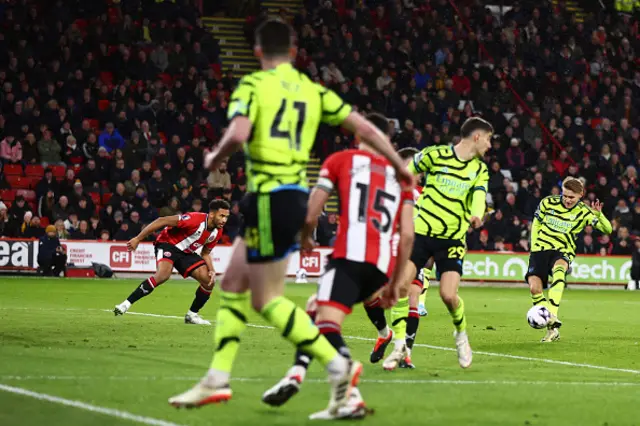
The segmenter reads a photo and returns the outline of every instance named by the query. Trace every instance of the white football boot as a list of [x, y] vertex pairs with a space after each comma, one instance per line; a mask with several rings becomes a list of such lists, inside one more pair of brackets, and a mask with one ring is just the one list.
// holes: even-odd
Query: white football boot
[[127, 300], [125, 300], [120, 304], [115, 306], [114, 310], [113, 311], [116, 317], [117, 316], [123, 315], [128, 311], [132, 304]]
[[196, 313], [189, 311], [185, 316], [184, 320], [186, 325], [187, 324], [206, 325], [211, 325], [211, 322], [200, 317], [198, 313]]
[[454, 332], [455, 342], [457, 350], [459, 365], [463, 368], [467, 368], [471, 366], [472, 360], [472, 352], [466, 331], [458, 332]]

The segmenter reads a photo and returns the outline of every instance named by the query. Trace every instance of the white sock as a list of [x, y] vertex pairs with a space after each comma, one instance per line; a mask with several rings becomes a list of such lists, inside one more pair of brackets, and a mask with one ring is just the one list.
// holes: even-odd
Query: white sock
[[378, 330], [378, 334], [379, 338], [385, 338], [389, 335], [390, 331], [389, 327], [387, 326], [382, 330]]
[[301, 382], [304, 381], [306, 375], [307, 369], [299, 365], [295, 365], [291, 367], [287, 373], [287, 377], [292, 377], [297, 376], [300, 378]]
[[341, 378], [347, 371], [349, 367], [349, 360], [345, 357], [339, 354], [338, 354], [327, 364], [326, 368], [330, 379]]
[[127, 300], [125, 299], [121, 304], [122, 306], [123, 304], [125, 308], [128, 309], [130, 308], [132, 304]]
[[226, 372], [219, 371], [212, 368], [210, 368], [207, 373], [207, 374], [203, 379], [201, 383], [205, 386], [211, 388], [220, 387], [228, 384], [230, 379], [230, 373]]

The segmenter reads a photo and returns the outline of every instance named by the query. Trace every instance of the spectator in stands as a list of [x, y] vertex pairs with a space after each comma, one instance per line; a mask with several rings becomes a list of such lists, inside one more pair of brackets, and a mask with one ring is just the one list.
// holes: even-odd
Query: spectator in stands
[[632, 254], [633, 246], [628, 228], [625, 226], [621, 226], [618, 230], [611, 254], [616, 255], [623, 255], [627, 256]]
[[125, 194], [129, 197], [133, 197], [136, 192], [139, 188], [146, 192], [147, 190], [145, 185], [141, 181], [140, 172], [134, 169], [131, 173], [131, 178], [125, 182]]
[[64, 222], [65, 229], [71, 234], [72, 233], [79, 228], [79, 221], [77, 213], [76, 214], [75, 211], [69, 214], [68, 218]]
[[22, 237], [29, 239], [38, 239], [44, 235], [46, 231], [42, 227], [40, 218], [37, 216], [33, 216], [29, 222], [29, 223], [22, 232]]
[[61, 244], [55, 226], [49, 225], [46, 229], [46, 234], [40, 237], [38, 255], [38, 272], [45, 276], [58, 276], [63, 275], [66, 271], [66, 265], [67, 257], [65, 249]]
[[316, 239], [319, 245], [327, 247], [332, 247], [336, 237], [338, 224], [337, 223], [337, 215], [334, 213], [330, 213], [325, 216], [320, 217], [320, 219], [317, 230], [317, 235]]
[[0, 238], [10, 237], [10, 222], [8, 212], [8, 208], [4, 202], [0, 201]]
[[39, 217], [44, 218], [48, 218], [50, 222], [53, 222], [54, 220], [53, 214], [56, 203], [55, 192], [52, 190], [48, 190], [46, 194], [39, 198], [38, 207], [37, 211]]
[[69, 205], [69, 201], [67, 197], [63, 195], [59, 198], [57, 203], [53, 210], [53, 221], [57, 222], [58, 220], [62, 220], [63, 222], [67, 220], [69, 216], [73, 211], [72, 207]]
[[66, 165], [62, 160], [61, 153], [62, 149], [59, 143], [52, 138], [52, 133], [48, 130], [44, 130], [42, 138], [37, 145], [41, 163], [45, 168], [51, 165]]
[[89, 190], [96, 190], [100, 188], [100, 181], [103, 180], [104, 176], [101, 176], [100, 172], [97, 168], [96, 161], [95, 159], [88, 159], [84, 167], [78, 174], [78, 179], [84, 184], [82, 185], [91, 189]]
[[168, 205], [160, 209], [159, 216], [162, 217], [175, 215], [180, 214], [179, 205], [179, 201], [176, 197], [172, 197], [170, 200]]
[[[82, 153], [86, 159], [95, 159], [98, 155], [99, 146], [97, 137], [94, 132], [89, 132], [84, 143], [82, 146]], [[106, 147], [105, 150], [106, 152]]]
[[28, 133], [25, 137], [22, 146], [23, 163], [28, 164], [40, 164], [40, 156], [38, 150], [37, 141], [35, 135], [32, 133]]
[[13, 135], [7, 135], [0, 143], [0, 162], [7, 164], [21, 164], [23, 156], [22, 145]]
[[115, 127], [113, 122], [107, 122], [103, 131], [100, 135], [99, 140], [99, 146], [105, 148], [108, 153], [110, 153], [116, 149], [121, 149], [125, 147], [125, 142], [123, 138]]
[[56, 231], [56, 235], [60, 240], [64, 240], [69, 238], [69, 234], [64, 224], [64, 220], [60, 219], [59, 219], [54, 222], [54, 224]]
[[90, 227], [88, 222], [85, 220], [81, 220], [77, 229], [71, 232], [69, 238], [73, 240], [91, 240], [96, 239]]
[[594, 243], [593, 236], [588, 234], [586, 234], [578, 241], [576, 253], [579, 254], [584, 254], [593, 255], [598, 254], [598, 250], [596, 244]]
[[[13, 203], [8, 211], [8, 215], [11, 222], [15, 223], [17, 228], [22, 223], [26, 212], [31, 211], [30, 206], [26, 202], [22, 195], [17, 195]], [[14, 230], [14, 234], [16, 233]]]
[[223, 162], [218, 169], [210, 172], [207, 178], [208, 187], [214, 196], [221, 196], [224, 189], [231, 189], [231, 178], [227, 170], [227, 162]]

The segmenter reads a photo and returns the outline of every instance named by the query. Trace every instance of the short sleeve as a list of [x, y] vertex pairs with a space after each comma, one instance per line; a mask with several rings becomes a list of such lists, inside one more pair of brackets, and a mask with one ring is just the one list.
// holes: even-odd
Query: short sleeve
[[546, 198], [539, 203], [539, 204], [534, 214], [534, 218], [538, 220], [541, 224], [542, 223], [545, 217], [546, 213], [546, 203], [545, 205]]
[[216, 238], [212, 239], [214, 240], [210, 242], [205, 244], [204, 247], [209, 250], [213, 250], [219, 241], [220, 239], [221, 233], [222, 235], [221, 231], [218, 231]]
[[328, 157], [322, 165], [316, 187], [325, 191], [331, 193], [337, 183], [340, 169], [340, 165], [342, 162], [343, 154], [337, 153]]
[[477, 176], [473, 187], [473, 191], [479, 190], [488, 193], [488, 188], [489, 176], [488, 169], [485, 163], [482, 162]]
[[257, 104], [255, 101], [255, 92], [256, 86], [249, 75], [241, 80], [231, 96], [227, 117], [229, 121], [233, 120], [236, 116], [243, 116], [248, 118], [253, 123], [255, 123], [257, 112]]
[[321, 100], [322, 116], [321, 121], [326, 124], [334, 126], [339, 126], [344, 122], [352, 110], [351, 106], [343, 101], [336, 93], [329, 89], [322, 88], [321, 95]]
[[433, 152], [438, 148], [436, 147], [430, 147], [424, 149], [418, 153], [414, 156], [412, 161], [408, 164], [408, 169], [415, 175], [428, 172], [433, 164], [433, 160], [431, 156]]
[[177, 228], [183, 229], [187, 228], [191, 226], [194, 220], [194, 217], [190, 214], [183, 214], [178, 216], [178, 221]]

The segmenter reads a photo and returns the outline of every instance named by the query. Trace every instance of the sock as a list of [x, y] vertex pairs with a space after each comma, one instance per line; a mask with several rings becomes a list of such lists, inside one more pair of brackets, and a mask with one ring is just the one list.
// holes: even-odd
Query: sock
[[148, 279], [144, 280], [137, 289], [133, 291], [127, 299], [128, 302], [132, 304], [144, 297], [150, 294], [154, 289], [157, 286], [156, 281], [153, 277], [149, 277]]
[[339, 355], [336, 350], [319, 331], [315, 324], [314, 325], [305, 311], [298, 307], [291, 301], [282, 296], [273, 299], [261, 310], [261, 315], [272, 325], [281, 331], [284, 338], [288, 340], [302, 350], [317, 358], [325, 367]]
[[341, 334], [341, 326], [335, 322], [329, 321], [322, 321], [317, 324], [319, 331], [340, 354], [347, 358], [350, 358], [350, 354], [349, 350], [344, 341]]
[[429, 278], [431, 274], [431, 269], [425, 268], [424, 267], [422, 272], [423, 278], [423, 289], [419, 297], [419, 303], [423, 305], [425, 305], [426, 299], [427, 294], [430, 283]]
[[196, 290], [194, 299], [191, 306], [190, 311], [194, 313], [198, 313], [202, 307], [206, 304], [210, 297], [211, 291], [204, 289], [201, 285]]
[[532, 300], [533, 306], [540, 305], [549, 308], [549, 304], [543, 293], [538, 293], [540, 294], [531, 294], [531, 298]]
[[406, 333], [406, 323], [408, 318], [409, 312], [409, 304], [408, 297], [406, 297], [398, 300], [397, 304], [391, 308], [390, 321], [391, 319], [391, 329], [393, 330], [395, 337], [395, 342], [397, 343], [401, 342], [404, 344]]
[[[290, 370], [288, 374], [289, 376], [296, 375], [300, 377], [301, 381], [304, 380], [305, 375], [308, 368], [310, 364], [313, 359], [313, 357], [307, 353], [297, 348], [295, 355], [294, 362], [294, 366]], [[315, 311], [307, 310], [306, 312], [309, 316], [311, 320], [315, 322], [316, 313]]]
[[417, 307], [410, 307], [408, 317], [406, 323], [406, 336], [405, 340], [406, 342], [407, 348], [411, 350], [415, 342], [415, 340], [419, 323], [419, 315]]
[[458, 297], [458, 306], [454, 309], [450, 311], [453, 321], [455, 327], [458, 332], [462, 332], [466, 330], [467, 323], [466, 318], [464, 312], [464, 303], [462, 298]]
[[389, 330], [385, 316], [384, 310], [380, 307], [380, 298], [376, 298], [376, 299], [364, 304], [364, 307], [368, 317], [378, 332], [379, 337], [386, 338], [389, 334]]
[[553, 315], [557, 316], [564, 289], [566, 285], [566, 271], [563, 266], [555, 266], [552, 271], [552, 283], [548, 291], [549, 301], [549, 310]]
[[250, 311], [250, 292], [236, 293], [221, 291], [220, 298], [220, 305], [217, 313], [215, 330], [214, 335], [214, 356], [211, 365], [211, 369], [223, 373], [219, 377], [228, 378], [239, 348], [240, 336], [246, 327], [247, 320], [247, 316]]

